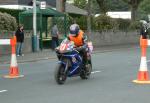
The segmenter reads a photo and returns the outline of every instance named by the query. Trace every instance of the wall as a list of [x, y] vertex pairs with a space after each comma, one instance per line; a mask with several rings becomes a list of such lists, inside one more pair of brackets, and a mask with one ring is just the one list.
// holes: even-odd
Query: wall
[[[94, 47], [97, 47], [110, 45], [114, 45], [129, 44], [138, 44], [139, 42], [139, 38], [140, 34], [139, 36], [138, 32], [123, 32], [117, 31], [119, 32], [92, 32], [92, 35], [88, 35], [89, 39], [93, 42]], [[32, 52], [32, 42], [31, 38], [32, 36], [32, 32], [30, 31], [25, 31], [25, 37], [23, 51], [24, 53], [31, 52]], [[11, 53], [11, 47], [9, 46], [4, 46], [0, 45], [0, 56], [5, 55], [7, 55]], [[0, 36], [0, 40], [2, 38], [10, 38], [13, 36], [9, 34], [8, 36], [4, 35], [6, 36]], [[13, 34], [12, 32], [11, 34]]]
[[139, 40], [140, 36], [138, 32], [137, 31], [131, 32], [123, 32], [119, 31], [115, 32], [100, 32], [96, 31], [98, 32], [94, 32], [90, 33], [93, 35], [88, 35], [89, 39], [92, 41], [94, 46], [97, 47], [101, 46], [114, 45], [129, 44], [134, 44], [139, 43]]
[[[32, 44], [31, 38], [32, 34], [31, 36], [32, 32], [28, 31], [25, 31], [25, 38], [23, 47], [23, 51], [24, 53], [28, 52], [32, 52], [32, 45], [31, 42]], [[5, 55], [10, 55], [11, 53], [11, 46], [9, 45], [0, 45], [0, 56]], [[13, 37], [14, 32], [8, 32], [10, 33], [6, 32], [0, 32], [0, 39], [9, 39]]]

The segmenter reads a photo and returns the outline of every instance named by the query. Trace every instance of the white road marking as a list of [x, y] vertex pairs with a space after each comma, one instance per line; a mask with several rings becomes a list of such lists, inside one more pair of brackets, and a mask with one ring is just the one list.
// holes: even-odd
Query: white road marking
[[9, 90], [0, 90], [0, 93], [7, 92]]
[[90, 73], [93, 73], [91, 74], [102, 72], [100, 71], [94, 71]]

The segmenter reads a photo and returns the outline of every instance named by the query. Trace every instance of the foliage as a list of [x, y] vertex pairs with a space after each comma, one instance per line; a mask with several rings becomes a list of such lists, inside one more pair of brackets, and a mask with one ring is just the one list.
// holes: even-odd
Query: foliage
[[83, 16], [76, 18], [77, 25], [78, 24], [79, 24], [81, 29], [84, 30], [88, 29], [87, 28], [87, 18], [84, 16]]
[[91, 0], [91, 12], [94, 14], [100, 13], [100, 9], [98, 4], [96, 0]]
[[22, 12], [22, 10], [7, 9], [1, 8], [0, 7], [0, 12], [5, 13], [7, 13], [11, 15], [16, 18], [17, 22], [18, 24], [19, 22], [19, 12]]
[[82, 30], [86, 30], [87, 28], [87, 17], [86, 16], [76, 15], [71, 15], [67, 17], [69, 21], [69, 25], [74, 24], [72, 23], [77, 23], [80, 27]]
[[128, 11], [129, 9], [129, 5], [125, 2], [124, 2], [121, 0], [106, 0], [108, 4], [109, 11]]
[[141, 23], [138, 21], [133, 21], [135, 22], [131, 22], [129, 29], [130, 27], [130, 30], [139, 30], [141, 27]]
[[137, 10], [140, 4], [143, 0], [122, 0], [127, 3], [131, 6], [131, 17], [132, 21], [135, 21], [137, 18]]
[[108, 16], [106, 15], [101, 15], [97, 17], [96, 17], [94, 21], [95, 25], [95, 29], [98, 30], [102, 31], [103, 30], [107, 30], [114, 29], [112, 30], [116, 29], [116, 21]]
[[141, 3], [139, 6], [139, 11], [143, 12], [145, 14], [150, 14], [150, 0], [145, 0], [142, 2]]
[[108, 6], [106, 0], [96, 0], [99, 6], [101, 13], [102, 14], [106, 14], [106, 13], [108, 10]]
[[99, 13], [103, 13], [104, 14], [108, 11], [125, 11], [129, 10], [129, 6], [127, 2], [123, 2], [123, 0], [93, 0], [92, 3], [93, 6], [92, 6], [95, 12], [97, 13], [99, 10]]
[[86, 9], [85, 8], [87, 4], [87, 0], [74, 0], [74, 5], [82, 9]]
[[125, 30], [129, 29], [129, 27], [131, 22], [132, 21], [128, 19], [124, 19], [118, 18], [120, 19], [116, 19], [118, 25], [118, 29], [121, 30]]
[[16, 30], [17, 25], [16, 20], [14, 17], [9, 14], [5, 13], [1, 13], [0, 11], [0, 30], [5, 30], [12, 31]]
[[106, 15], [99, 15], [101, 16], [94, 18], [93, 16], [92, 21], [92, 26], [93, 28], [91, 29], [95, 30], [104, 31], [111, 30], [115, 31], [116, 30], [127, 31], [132, 30], [136, 30], [140, 28], [140, 23], [141, 22], [137, 21], [132, 22], [131, 20], [127, 19], [122, 19], [118, 18], [120, 19], [115, 19], [110, 17]]

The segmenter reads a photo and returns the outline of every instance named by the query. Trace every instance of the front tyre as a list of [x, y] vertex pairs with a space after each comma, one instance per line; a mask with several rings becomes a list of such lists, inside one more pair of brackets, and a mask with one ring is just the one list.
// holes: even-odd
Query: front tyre
[[87, 63], [80, 75], [81, 79], [88, 79], [90, 77], [92, 70], [92, 62], [91, 55], [89, 55], [88, 58]]
[[85, 68], [81, 73], [80, 75], [81, 79], [88, 79], [90, 77], [92, 70], [92, 65], [91, 64], [87, 64]]
[[56, 67], [55, 72], [55, 79], [58, 84], [64, 84], [64, 83], [66, 80], [67, 76], [65, 72], [65, 68], [62, 64], [58, 64]]

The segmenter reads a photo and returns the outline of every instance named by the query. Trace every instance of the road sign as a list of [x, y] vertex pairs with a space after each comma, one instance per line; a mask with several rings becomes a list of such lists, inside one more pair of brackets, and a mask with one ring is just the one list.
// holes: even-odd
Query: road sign
[[45, 1], [41, 1], [40, 6], [41, 9], [46, 9], [46, 2]]

